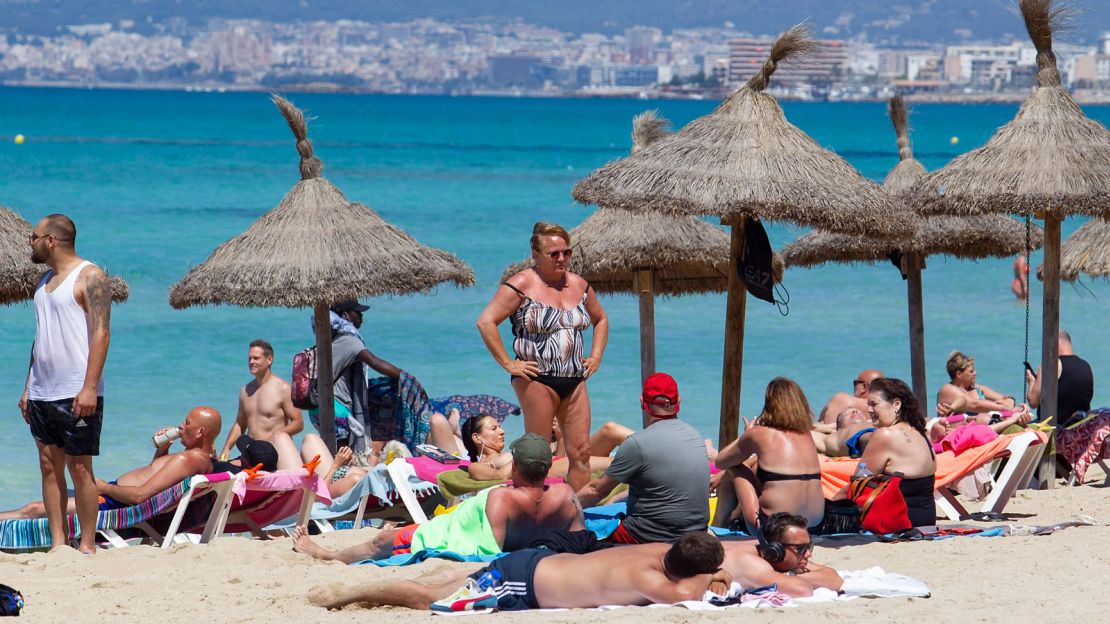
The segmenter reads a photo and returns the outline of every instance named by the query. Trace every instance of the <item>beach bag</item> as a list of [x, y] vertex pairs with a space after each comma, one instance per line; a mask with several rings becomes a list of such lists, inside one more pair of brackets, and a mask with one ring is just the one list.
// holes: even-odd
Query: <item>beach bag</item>
[[737, 269], [740, 277], [749, 293], [758, 298], [771, 303], [775, 303], [773, 271], [773, 253], [769, 239], [765, 229], [761, 223], [751, 218], [747, 218], [744, 228], [745, 243], [743, 256], [738, 260]]
[[291, 386], [291, 397], [293, 405], [298, 408], [307, 410], [318, 409], [319, 405], [317, 382], [317, 350], [314, 345], [294, 355]]
[[819, 535], [853, 534], [861, 532], [860, 521], [860, 507], [852, 500], [842, 499], [840, 500], [826, 500], [825, 503], [823, 520], [817, 531]]
[[913, 528], [908, 516], [908, 509], [900, 488], [901, 477], [884, 475], [873, 475], [853, 480], [849, 487], [849, 496], [860, 508], [860, 528], [878, 535], [893, 533]]
[[6, 585], [0, 584], [0, 616], [19, 616], [22, 609], [25, 605], [22, 595], [16, 590]]

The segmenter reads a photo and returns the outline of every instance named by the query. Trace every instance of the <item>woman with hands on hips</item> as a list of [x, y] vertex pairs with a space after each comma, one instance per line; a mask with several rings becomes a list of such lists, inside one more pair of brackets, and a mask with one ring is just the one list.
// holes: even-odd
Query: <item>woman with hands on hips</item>
[[[511, 377], [511, 383], [523, 411], [526, 431], [551, 439], [553, 421], [558, 421], [564, 437], [569, 463], [567, 482], [577, 490], [589, 481], [589, 442], [591, 413], [585, 380], [599, 368], [608, 337], [608, 320], [596, 294], [585, 279], [567, 269], [572, 251], [569, 233], [561, 226], [540, 222], [535, 225], [531, 239], [533, 266], [517, 273], [504, 281], [476, 322], [487, 349]], [[502, 342], [498, 327], [508, 317], [512, 324], [514, 358], [510, 358]], [[583, 331], [593, 325], [593, 334], [590, 355], [584, 358]]]

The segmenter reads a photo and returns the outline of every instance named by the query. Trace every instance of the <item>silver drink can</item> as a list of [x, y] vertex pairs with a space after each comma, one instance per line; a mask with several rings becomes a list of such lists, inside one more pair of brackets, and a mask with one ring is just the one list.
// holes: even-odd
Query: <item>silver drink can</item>
[[164, 431], [154, 435], [152, 438], [152, 442], [155, 448], [157, 448], [165, 444], [181, 437], [181, 432], [179, 427], [172, 427]]

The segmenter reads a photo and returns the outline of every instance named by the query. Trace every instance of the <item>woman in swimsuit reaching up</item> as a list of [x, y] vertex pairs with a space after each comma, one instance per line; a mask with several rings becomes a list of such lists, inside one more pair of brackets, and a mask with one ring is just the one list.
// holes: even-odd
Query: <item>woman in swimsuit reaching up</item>
[[[821, 524], [825, 512], [817, 450], [810, 432], [813, 416], [801, 387], [791, 380], [780, 377], [772, 380], [767, 386], [763, 411], [753, 424], [746, 427], [740, 438], [721, 449], [716, 458], [717, 467], [727, 472], [717, 490], [718, 500], [713, 526], [744, 528], [754, 536], [763, 519], [779, 511], [806, 517], [811, 528]], [[746, 462], [753, 458], [759, 463], [754, 470]]]
[[[607, 341], [608, 320], [595, 292], [583, 278], [569, 271], [567, 267], [572, 252], [569, 233], [561, 226], [540, 222], [535, 225], [531, 241], [533, 266], [517, 273], [503, 283], [478, 319], [477, 325], [486, 346], [495, 359], [509, 374], [524, 415], [526, 431], [551, 439], [553, 421], [557, 420], [565, 438], [569, 464], [567, 482], [577, 491], [589, 481], [589, 442], [591, 413], [585, 380], [599, 368]], [[515, 359], [510, 358], [502, 342], [497, 326], [507, 318], [511, 319]], [[584, 345], [583, 330], [594, 327], [590, 355], [583, 358]]]

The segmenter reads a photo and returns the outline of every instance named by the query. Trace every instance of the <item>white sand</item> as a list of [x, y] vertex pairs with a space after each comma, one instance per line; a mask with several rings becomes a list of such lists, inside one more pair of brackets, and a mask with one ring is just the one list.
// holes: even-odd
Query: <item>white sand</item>
[[[1069, 528], [1048, 536], [961, 538], [938, 541], [816, 549], [815, 560], [842, 569], [861, 569], [875, 565], [925, 580], [934, 593], [930, 599], [866, 599], [755, 614], [749, 611], [693, 612], [683, 609], [626, 609], [609, 612], [508, 613], [476, 616], [466, 621], [559, 622], [574, 621], [673, 622], [730, 618], [773, 618], [774, 622], [848, 621], [957, 622], [1102, 622], [1110, 610], [1110, 592], [1106, 587], [1110, 558], [1110, 490], [1101, 486], [1103, 474], [1095, 467], [1088, 473], [1088, 485], [1047, 491], [1020, 491], [1005, 511], [1013, 524], [1054, 524], [1086, 513], [1104, 526]], [[24, 622], [148, 621], [189, 623], [254, 622], [386, 622], [446, 621], [430, 614], [395, 608], [362, 609], [354, 606], [334, 613], [311, 606], [304, 597], [309, 588], [322, 583], [367, 583], [420, 576], [461, 564], [434, 561], [402, 569], [315, 562], [292, 551], [288, 538], [265, 542], [238, 538], [223, 538], [208, 546], [179, 545], [166, 552], [147, 546], [100, 552], [89, 558], [72, 551], [23, 555], [0, 554], [0, 581], [21, 590], [27, 601]], [[374, 529], [331, 533], [319, 540], [328, 546], [345, 545], [373, 536]]]

